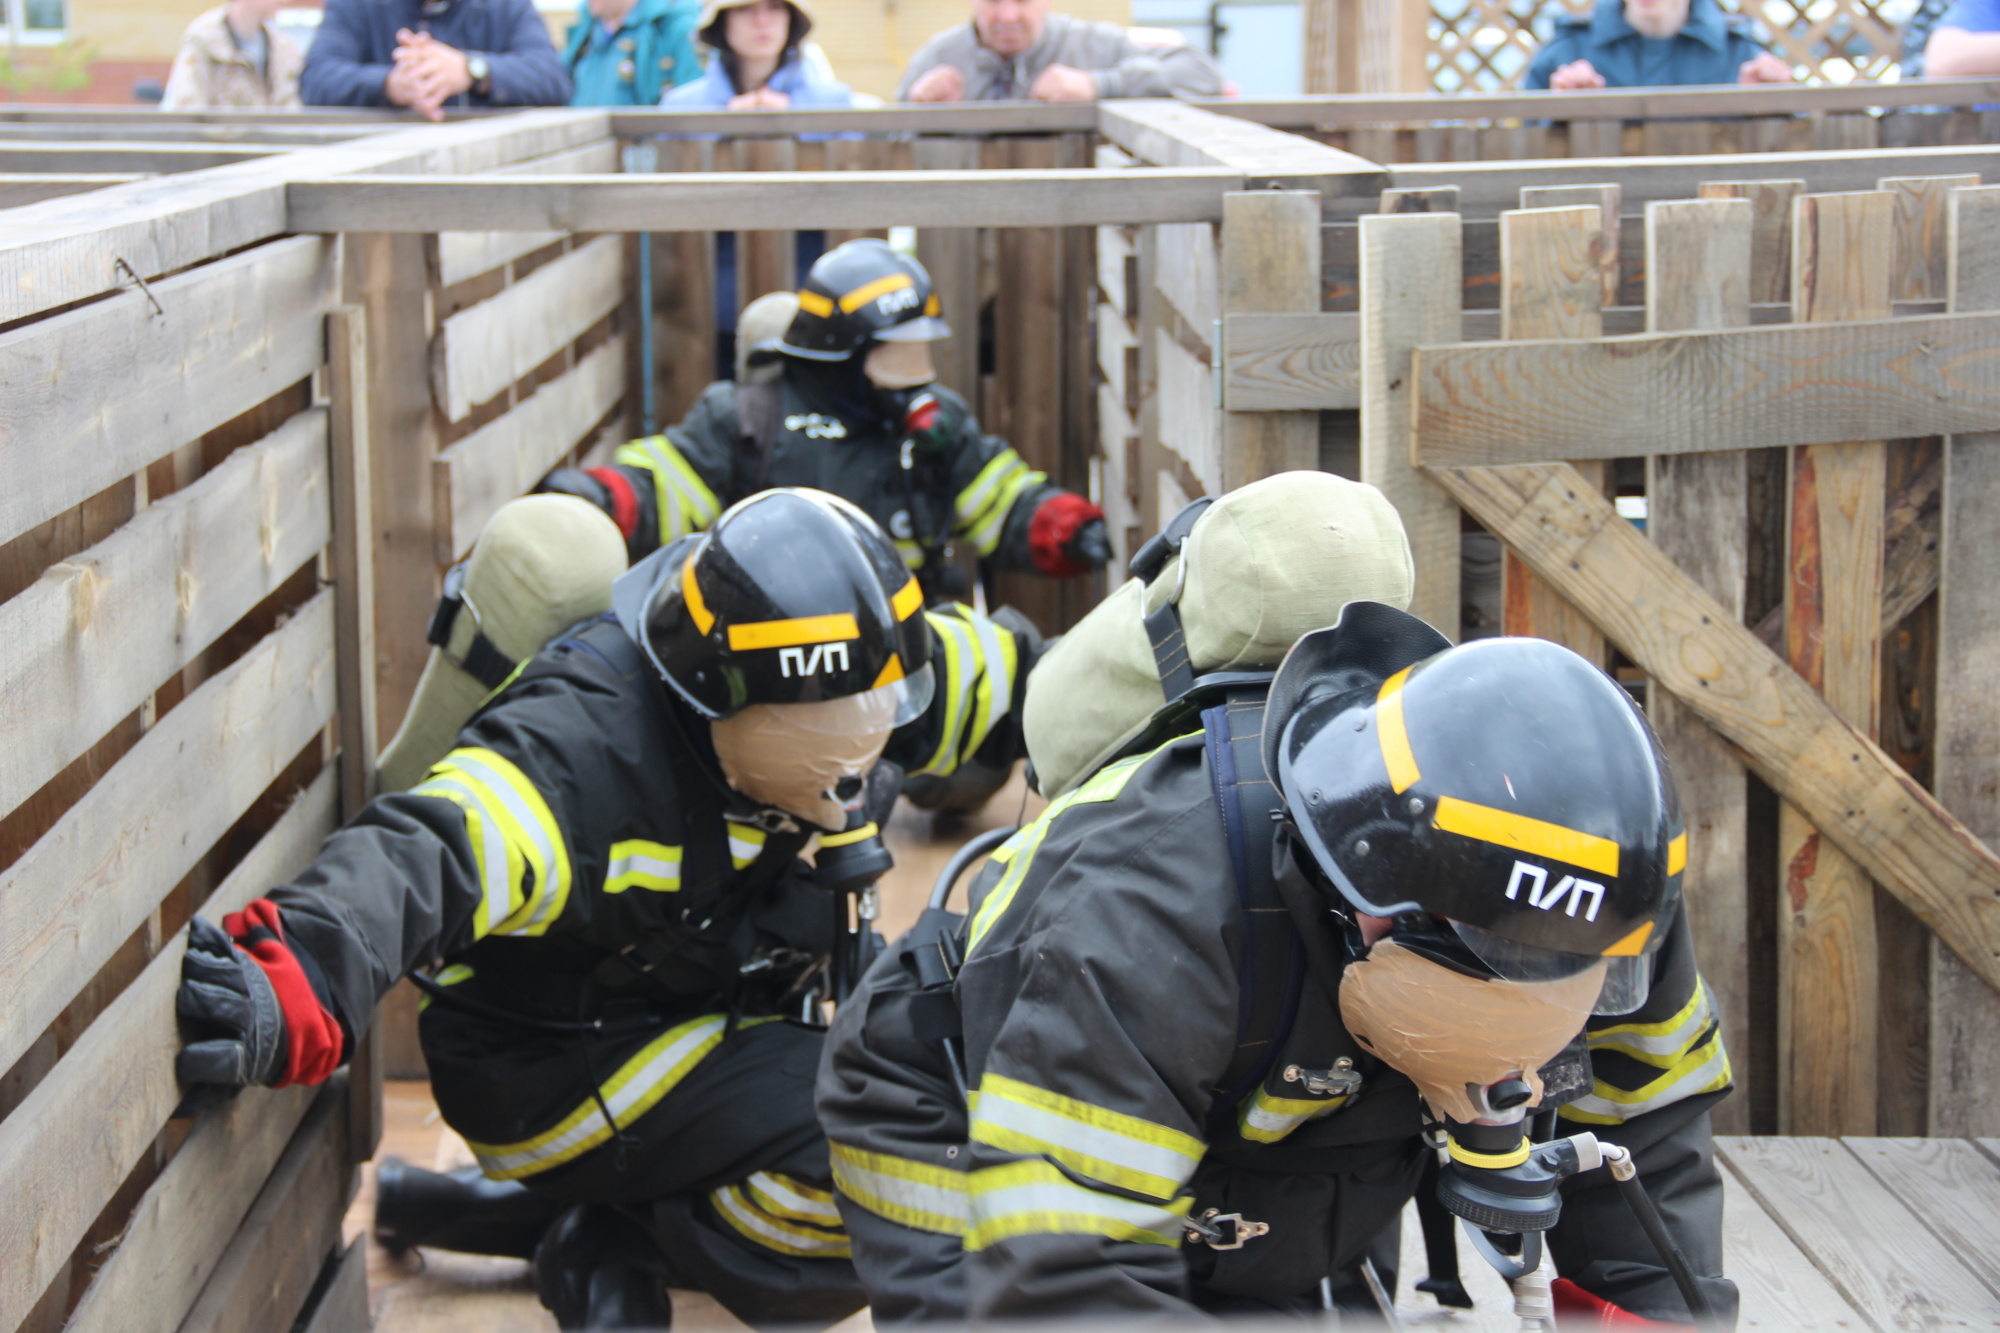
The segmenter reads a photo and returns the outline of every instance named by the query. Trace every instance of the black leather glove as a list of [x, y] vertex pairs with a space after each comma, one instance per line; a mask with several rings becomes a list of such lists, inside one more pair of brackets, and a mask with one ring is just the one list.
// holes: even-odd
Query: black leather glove
[[213, 922], [198, 916], [193, 918], [176, 1004], [177, 1013], [193, 1035], [177, 1056], [176, 1073], [190, 1093], [183, 1110], [222, 1100], [246, 1085], [276, 1086], [286, 1066], [286, 1026], [276, 992], [261, 966]]
[[1102, 518], [1092, 518], [1079, 527], [1064, 545], [1064, 554], [1074, 562], [1094, 569], [1102, 567], [1110, 562], [1112, 555], [1106, 524]]

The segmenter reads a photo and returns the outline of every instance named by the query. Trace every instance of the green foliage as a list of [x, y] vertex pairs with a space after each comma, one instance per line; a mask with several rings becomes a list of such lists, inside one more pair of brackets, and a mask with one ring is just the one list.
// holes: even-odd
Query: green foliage
[[27, 48], [10, 45], [0, 48], [0, 86], [16, 97], [35, 91], [66, 93], [84, 88], [90, 83], [90, 66], [97, 53], [94, 44], [79, 40], [66, 40], [56, 46]]

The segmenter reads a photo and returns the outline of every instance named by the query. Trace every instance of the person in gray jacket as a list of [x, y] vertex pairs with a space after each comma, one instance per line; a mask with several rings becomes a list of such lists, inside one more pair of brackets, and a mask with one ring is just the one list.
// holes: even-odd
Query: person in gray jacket
[[1034, 100], [1050, 102], [1087, 102], [1105, 98], [1221, 95], [1223, 75], [1210, 56], [1186, 44], [1160, 49], [1141, 46], [1121, 27], [1050, 12], [1050, 0], [971, 0], [971, 21], [936, 35], [913, 56], [898, 88], [897, 101], [919, 102]]

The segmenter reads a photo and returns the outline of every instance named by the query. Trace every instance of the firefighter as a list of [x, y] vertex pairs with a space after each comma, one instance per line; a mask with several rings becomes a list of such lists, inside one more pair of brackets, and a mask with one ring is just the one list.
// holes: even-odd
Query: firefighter
[[436, 965], [419, 1028], [442, 1117], [470, 1143], [487, 1180], [476, 1182], [405, 1169], [384, 1174], [381, 1223], [386, 1240], [534, 1257], [538, 1292], [564, 1328], [666, 1326], [668, 1284], [705, 1289], [750, 1323], [834, 1321], [861, 1305], [810, 1099], [820, 1044], [815, 986], [836, 935], [834, 904], [798, 854], [815, 833], [830, 847], [870, 833], [859, 813], [866, 776], [882, 753], [931, 754], [943, 732], [982, 726], [981, 683], [962, 679], [970, 659], [946, 661], [917, 586], [888, 537], [852, 505], [815, 491], [778, 489], [755, 496], [632, 568], [613, 585], [612, 612], [576, 628], [525, 663], [460, 732], [457, 744], [412, 791], [376, 798], [292, 881], [217, 925], [196, 919], [177, 1005], [190, 1035], [176, 1066], [197, 1105], [244, 1084], [319, 1083], [346, 1061], [382, 995], [404, 975]]
[[1100, 507], [1051, 483], [1003, 440], [983, 433], [962, 397], [936, 383], [930, 343], [951, 335], [929, 276], [918, 262], [875, 239], [859, 239], [834, 248], [816, 261], [797, 296], [796, 312], [778, 340], [759, 339], [746, 311], [742, 381], [711, 384], [686, 420], [666, 433], [625, 444], [605, 468], [558, 470], [542, 485], [590, 500], [614, 517], [635, 560], [661, 544], [707, 526], [729, 503], [769, 486], [810, 486], [843, 496], [888, 529], [932, 601], [954, 594], [946, 551], [961, 542], [991, 568], [1069, 578], [1103, 566], [1111, 555]]
[[1731, 1084], [1715, 1017], [1695, 965], [1678, 883], [1686, 849], [1671, 779], [1651, 732], [1622, 689], [1571, 652], [1540, 640], [1494, 639], [1454, 648], [1415, 618], [1377, 603], [1351, 603], [1337, 626], [1299, 639], [1268, 688], [1234, 685], [1164, 744], [1106, 765], [1001, 846], [975, 880], [967, 918], [935, 911], [876, 964], [829, 1034], [818, 1094], [842, 1214], [877, 1322], [1306, 1309], [1393, 1224], [1437, 1159], [1426, 1126], [1450, 1134], [1446, 1182], [1463, 1201], [1482, 1179], [1507, 1177], [1498, 1204], [1536, 1216], [1495, 1230], [1531, 1231], [1561, 1208], [1548, 1240], [1559, 1306], [1610, 1320], [1689, 1322], [1688, 1304], [1605, 1173], [1538, 1182], [1521, 1162], [1527, 1128], [1548, 1116], [1633, 1149], [1645, 1184], [1696, 1272], [1696, 1300], [1728, 1316], [1735, 1290], [1720, 1274], [1721, 1197], [1707, 1115]]

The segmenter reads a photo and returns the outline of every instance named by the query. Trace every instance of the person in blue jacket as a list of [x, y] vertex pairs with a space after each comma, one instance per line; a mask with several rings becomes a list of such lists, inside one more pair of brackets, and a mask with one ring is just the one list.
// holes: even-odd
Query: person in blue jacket
[[318, 32], [308, 52], [300, 84], [305, 105], [398, 106], [412, 109], [431, 121], [442, 120], [445, 109], [515, 106], [562, 106], [570, 101], [571, 81], [531, 0], [327, 0]]
[[671, 89], [701, 76], [701, 61], [693, 39], [701, 6], [694, 0], [585, 0], [568, 35], [564, 60], [574, 82], [573, 106], [654, 106]]
[[1527, 88], [1564, 90], [1742, 83], [1789, 83], [1794, 79], [1791, 68], [1757, 42], [1741, 19], [1725, 14], [1715, 0], [1599, 0], [1591, 15], [1557, 17], [1554, 36], [1534, 57], [1523, 85]]
[[708, 0], [702, 14], [699, 38], [715, 52], [701, 78], [672, 89], [661, 104], [673, 108], [713, 107], [730, 109], [845, 108], [853, 105], [853, 91], [805, 51], [804, 42], [814, 23], [802, 0]]

